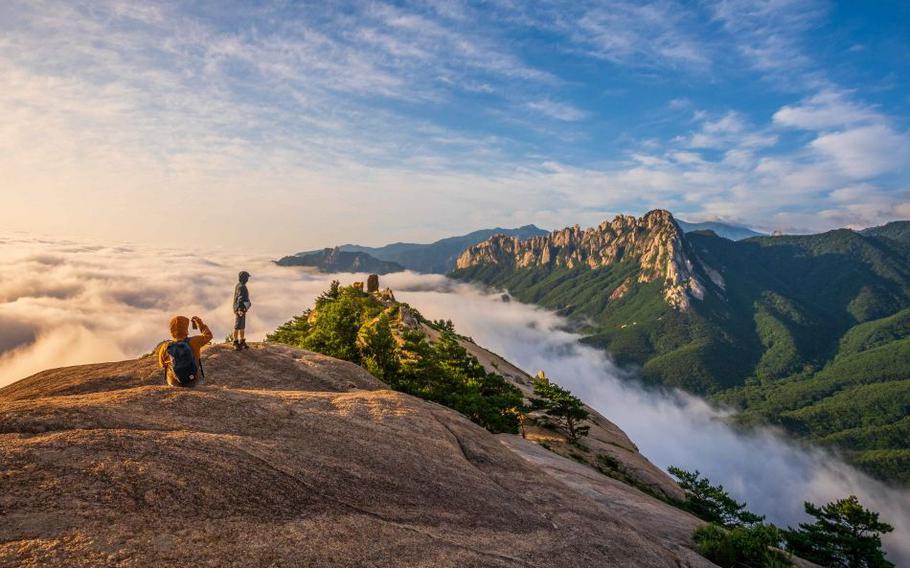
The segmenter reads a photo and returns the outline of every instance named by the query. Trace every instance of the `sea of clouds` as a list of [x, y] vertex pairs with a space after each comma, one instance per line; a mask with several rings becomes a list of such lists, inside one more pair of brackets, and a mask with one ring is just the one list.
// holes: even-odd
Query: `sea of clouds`
[[[910, 492], [870, 479], [827, 452], [800, 447], [769, 428], [742, 433], [726, 425], [724, 413], [707, 405], [703, 400], [677, 392], [654, 392], [639, 387], [627, 372], [617, 368], [604, 353], [581, 345], [576, 335], [565, 331], [565, 321], [550, 312], [516, 302], [503, 302], [500, 295], [439, 276], [404, 273], [385, 276], [381, 282], [428, 317], [452, 319], [459, 331], [532, 373], [542, 369], [624, 429], [649, 459], [662, 468], [672, 464], [700, 471], [777, 524], [791, 525], [804, 520], [803, 500], [819, 503], [854, 494], [897, 529], [885, 539], [890, 557], [900, 565], [910, 565]], [[173, 249], [155, 249], [127, 244], [92, 244], [21, 237], [0, 238], [0, 387], [44, 369], [66, 365], [132, 358], [147, 352], [168, 335], [168, 321], [173, 314], [200, 315], [212, 328], [218, 341], [230, 333], [232, 324], [231, 300], [238, 270], [252, 272], [250, 287], [253, 306], [248, 318], [248, 337], [256, 340], [308, 306], [334, 277], [346, 282], [363, 279], [363, 275], [326, 275], [295, 268], [278, 267], [268, 259]]]

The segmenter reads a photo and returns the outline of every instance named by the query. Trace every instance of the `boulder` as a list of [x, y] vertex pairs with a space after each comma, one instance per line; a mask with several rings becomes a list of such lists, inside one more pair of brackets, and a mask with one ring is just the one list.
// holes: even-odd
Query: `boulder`
[[376, 274], [370, 274], [367, 280], [367, 293], [375, 293], [379, 291], [379, 276]]

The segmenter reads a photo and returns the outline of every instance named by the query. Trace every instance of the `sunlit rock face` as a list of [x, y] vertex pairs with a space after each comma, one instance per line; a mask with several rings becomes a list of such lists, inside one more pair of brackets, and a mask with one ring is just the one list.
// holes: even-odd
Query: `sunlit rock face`
[[221, 343], [203, 350], [207, 384], [194, 390], [166, 387], [153, 357], [44, 371], [0, 390], [0, 498], [9, 522], [0, 523], [0, 566], [94, 567], [99, 566], [432, 566], [575, 567], [580, 566], [713, 567], [697, 553], [691, 535], [701, 521], [657, 498], [515, 435], [493, 435], [451, 409], [396, 392], [354, 364], [280, 345], [255, 343], [240, 353]]
[[669, 305], [681, 310], [688, 310], [692, 299], [703, 299], [706, 287], [694, 267], [701, 263], [690, 249], [681, 230], [669, 211], [657, 209], [639, 217], [620, 215], [595, 227], [582, 229], [577, 225], [553, 232], [545, 236], [535, 237], [522, 241], [516, 238], [498, 235], [467, 249], [457, 261], [457, 269], [463, 269], [485, 264], [516, 268], [552, 267], [574, 269], [580, 267], [595, 269], [607, 267], [626, 262], [637, 262], [640, 268], [637, 280], [642, 283], [664, 280], [664, 296]]

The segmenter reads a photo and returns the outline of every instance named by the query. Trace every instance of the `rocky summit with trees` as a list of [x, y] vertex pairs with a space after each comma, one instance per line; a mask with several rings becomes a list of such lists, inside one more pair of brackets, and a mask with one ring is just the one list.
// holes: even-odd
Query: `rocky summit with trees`
[[[283, 343], [353, 362], [362, 366], [394, 389], [453, 408], [492, 432], [518, 433], [523, 401], [520, 391], [498, 374], [487, 372], [480, 363], [461, 346], [451, 322], [431, 322], [409, 305], [395, 301], [391, 293], [369, 293], [356, 286], [342, 286], [335, 280], [328, 290], [317, 298], [314, 307], [281, 326], [267, 337], [268, 341]], [[437, 338], [432, 342], [421, 326], [426, 326], [438, 333]]]

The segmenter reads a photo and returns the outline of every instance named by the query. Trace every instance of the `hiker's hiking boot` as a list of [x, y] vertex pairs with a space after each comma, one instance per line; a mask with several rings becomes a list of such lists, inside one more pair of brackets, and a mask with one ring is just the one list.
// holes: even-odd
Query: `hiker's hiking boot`
[[244, 339], [240, 341], [240, 345], [241, 349], [247, 349], [250, 347], [246, 344], [248, 343]]
[[243, 348], [241, 342], [237, 340], [234, 340], [233, 343], [233, 347], [235, 351], [239, 351]]

